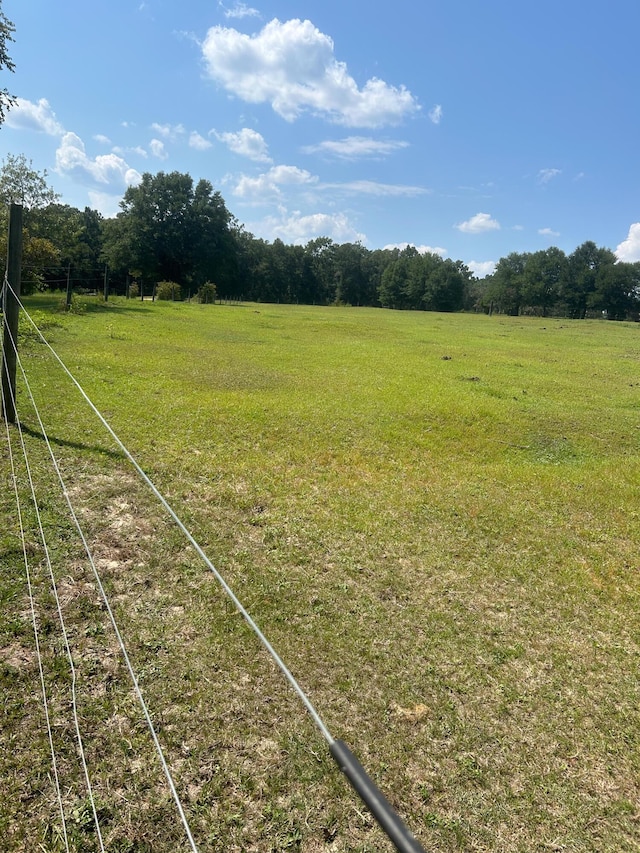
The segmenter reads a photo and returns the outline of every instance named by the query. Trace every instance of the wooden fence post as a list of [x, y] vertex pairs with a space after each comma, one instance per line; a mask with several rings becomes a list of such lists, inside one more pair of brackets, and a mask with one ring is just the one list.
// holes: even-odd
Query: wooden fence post
[[7, 423], [16, 423], [15, 397], [16, 389], [17, 345], [19, 312], [19, 301], [21, 285], [22, 236], [23, 207], [13, 202], [10, 206], [9, 219], [7, 261], [6, 277], [12, 289], [7, 286], [4, 294], [3, 352], [1, 376], [2, 400], [2, 414]]
[[72, 302], [72, 296], [71, 273], [71, 264], [69, 261], [67, 271], [66, 294], [66, 311], [70, 310]]

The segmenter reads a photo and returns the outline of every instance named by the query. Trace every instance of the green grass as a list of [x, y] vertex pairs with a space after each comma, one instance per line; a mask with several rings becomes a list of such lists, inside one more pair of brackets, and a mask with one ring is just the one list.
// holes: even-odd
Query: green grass
[[[640, 589], [638, 484], [640, 480], [640, 328], [635, 324], [268, 305], [216, 306], [85, 300], [68, 316], [58, 311], [59, 297], [27, 299], [53, 346], [192, 531], [304, 687], [334, 736], [346, 740], [425, 845], [431, 851], [635, 851], [640, 843]], [[374, 851], [392, 848], [336, 770], [307, 714], [215, 583], [23, 322], [20, 350], [53, 446], [89, 538], [201, 851]], [[89, 568], [85, 564], [21, 382], [20, 411], [78, 667], [81, 719], [109, 851], [179, 851], [187, 848]], [[22, 560], [5, 452], [3, 456], [0, 661], [5, 699], [0, 728], [0, 834], [7, 850], [61, 850]], [[27, 509], [29, 547], [73, 850], [97, 850], [69, 718], [69, 677], [31, 510]], [[20, 495], [29, 503], [20, 466]]]

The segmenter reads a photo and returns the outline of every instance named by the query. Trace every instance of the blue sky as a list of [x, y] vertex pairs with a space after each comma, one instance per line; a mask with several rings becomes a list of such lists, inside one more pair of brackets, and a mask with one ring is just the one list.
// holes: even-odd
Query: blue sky
[[20, 98], [0, 132], [0, 156], [25, 154], [68, 204], [114, 216], [125, 189], [143, 173], [175, 170], [210, 180], [237, 219], [258, 237], [300, 244], [322, 234], [342, 243], [359, 240], [370, 249], [410, 243], [468, 263], [479, 276], [488, 273], [500, 256], [558, 246], [569, 253], [587, 239], [616, 250], [621, 260], [640, 260], [640, 79], [637, 44], [640, 20], [639, 0], [609, 0], [608, 4], [577, 0], [450, 0], [373, 4], [362, 0], [240, 3], [235, 0], [3, 0], [3, 11], [16, 25], [15, 42], [9, 47], [17, 70], [0, 81]]

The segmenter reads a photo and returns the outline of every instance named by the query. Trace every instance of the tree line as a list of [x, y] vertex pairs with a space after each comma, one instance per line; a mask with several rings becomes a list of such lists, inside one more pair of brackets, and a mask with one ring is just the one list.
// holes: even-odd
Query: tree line
[[303, 246], [263, 240], [246, 231], [227, 208], [224, 200], [207, 179], [195, 182], [189, 174], [174, 172], [145, 173], [139, 185], [126, 189], [117, 217], [107, 218], [88, 207], [82, 210], [60, 203], [57, 194], [49, 187], [46, 172], [39, 174], [23, 156], [8, 156], [0, 170], [0, 199], [4, 216], [8, 202], [16, 201], [25, 207], [25, 226], [23, 282], [25, 289], [63, 289], [68, 282], [77, 290], [101, 291], [106, 272], [111, 292], [129, 293], [134, 285], [139, 292], [150, 293], [160, 281], [172, 285], [163, 290], [174, 298], [200, 297], [210, 302], [212, 293], [223, 299], [270, 302], [375, 306], [397, 309], [448, 311], [468, 310], [520, 314], [558, 315], [579, 318], [603, 314], [612, 319], [636, 318], [640, 309], [640, 263], [619, 263], [611, 250], [586, 242], [569, 255], [555, 247], [531, 253], [512, 253], [498, 261], [494, 274], [479, 281], [464, 263], [429, 253], [421, 253], [414, 247], [370, 250], [359, 243], [336, 243], [328, 237], [315, 238]]

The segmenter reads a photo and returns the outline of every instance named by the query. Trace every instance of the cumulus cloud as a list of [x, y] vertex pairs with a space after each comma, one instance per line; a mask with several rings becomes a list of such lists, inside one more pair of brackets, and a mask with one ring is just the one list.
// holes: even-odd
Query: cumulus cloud
[[328, 237], [338, 243], [355, 242], [367, 242], [364, 234], [358, 232], [344, 213], [317, 213], [301, 216], [299, 211], [295, 211], [291, 214], [279, 219], [275, 218], [265, 219], [259, 226], [251, 228], [264, 234], [271, 240], [278, 238], [289, 244], [303, 245], [311, 240], [321, 236]]
[[540, 170], [537, 177], [540, 184], [545, 184], [549, 183], [552, 179], [561, 174], [561, 170], [556, 168], [548, 168]]
[[124, 159], [113, 153], [99, 156], [93, 159], [87, 156], [82, 139], [74, 133], [68, 132], [63, 135], [60, 145], [56, 152], [56, 170], [59, 174], [72, 177], [82, 183], [109, 185], [116, 191], [138, 183], [141, 179], [140, 174], [134, 169], [130, 168]]
[[483, 261], [479, 262], [475, 261], [470, 261], [465, 264], [473, 274], [478, 278], [483, 278], [494, 273], [496, 266], [496, 262], [492, 261]]
[[318, 178], [307, 171], [294, 166], [278, 165], [255, 178], [244, 175], [241, 177], [234, 190], [236, 196], [249, 199], [266, 200], [281, 196], [281, 187], [286, 186], [290, 188], [313, 185], [317, 184]]
[[150, 141], [149, 146], [152, 155], [159, 159], [165, 160], [169, 156], [166, 150], [164, 143], [160, 140], [155, 138]]
[[500, 225], [498, 221], [491, 218], [490, 214], [479, 212], [468, 220], [454, 226], [463, 233], [477, 234], [500, 229]]
[[275, 18], [257, 34], [247, 35], [233, 29], [217, 26], [209, 29], [201, 48], [209, 76], [229, 92], [249, 103], [270, 103], [274, 111], [288, 121], [293, 121], [306, 110], [342, 125], [357, 127], [378, 127], [389, 124], [396, 124], [419, 109], [416, 99], [404, 86], [394, 87], [377, 78], [369, 79], [361, 89], [348, 73], [346, 64], [335, 59], [333, 40], [307, 20], [292, 19], [283, 23]]
[[232, 152], [248, 158], [256, 162], [270, 163], [272, 160], [268, 153], [268, 147], [266, 142], [260, 133], [249, 128], [244, 128], [239, 131], [234, 133], [230, 132], [220, 133], [214, 132], [217, 138], [222, 142], [227, 145]]
[[441, 247], [433, 247], [426, 245], [417, 245], [405, 242], [400, 242], [402, 243], [388, 244], [383, 247], [384, 250], [390, 250], [397, 249], [404, 250], [410, 246], [416, 249], [419, 254], [434, 254], [439, 255], [442, 257], [446, 257], [448, 253], [446, 249]]
[[121, 194], [117, 195], [95, 191], [89, 191], [88, 195], [91, 208], [98, 211], [106, 218], [111, 218], [116, 216], [120, 209], [120, 202], [122, 198]]
[[34, 103], [26, 99], [18, 98], [16, 103], [8, 113], [5, 120], [7, 126], [17, 130], [31, 130], [53, 136], [60, 136], [64, 133], [64, 129], [57, 119], [48, 101], [43, 98]]
[[388, 155], [396, 150], [408, 147], [408, 142], [397, 140], [377, 140], [371, 137], [351, 136], [340, 140], [327, 140], [312, 146], [307, 146], [302, 150], [306, 153], [317, 153], [328, 154], [343, 159], [352, 160], [364, 158], [380, 158]]
[[190, 135], [189, 140], [189, 147], [194, 148], [192, 149], [203, 151], [208, 149], [212, 147], [212, 143], [197, 132], [193, 131]]
[[560, 232], [559, 232], [547, 227], [548, 228], [544, 228], [538, 229], [538, 234], [545, 236], [552, 237], [556, 237], [560, 236]]
[[428, 116], [431, 121], [435, 124], [439, 124], [442, 118], [443, 113], [441, 105], [437, 104], [429, 111]]
[[628, 262], [636, 262], [640, 261], [640, 221], [631, 225], [626, 239], [617, 246], [615, 253], [619, 261]]

